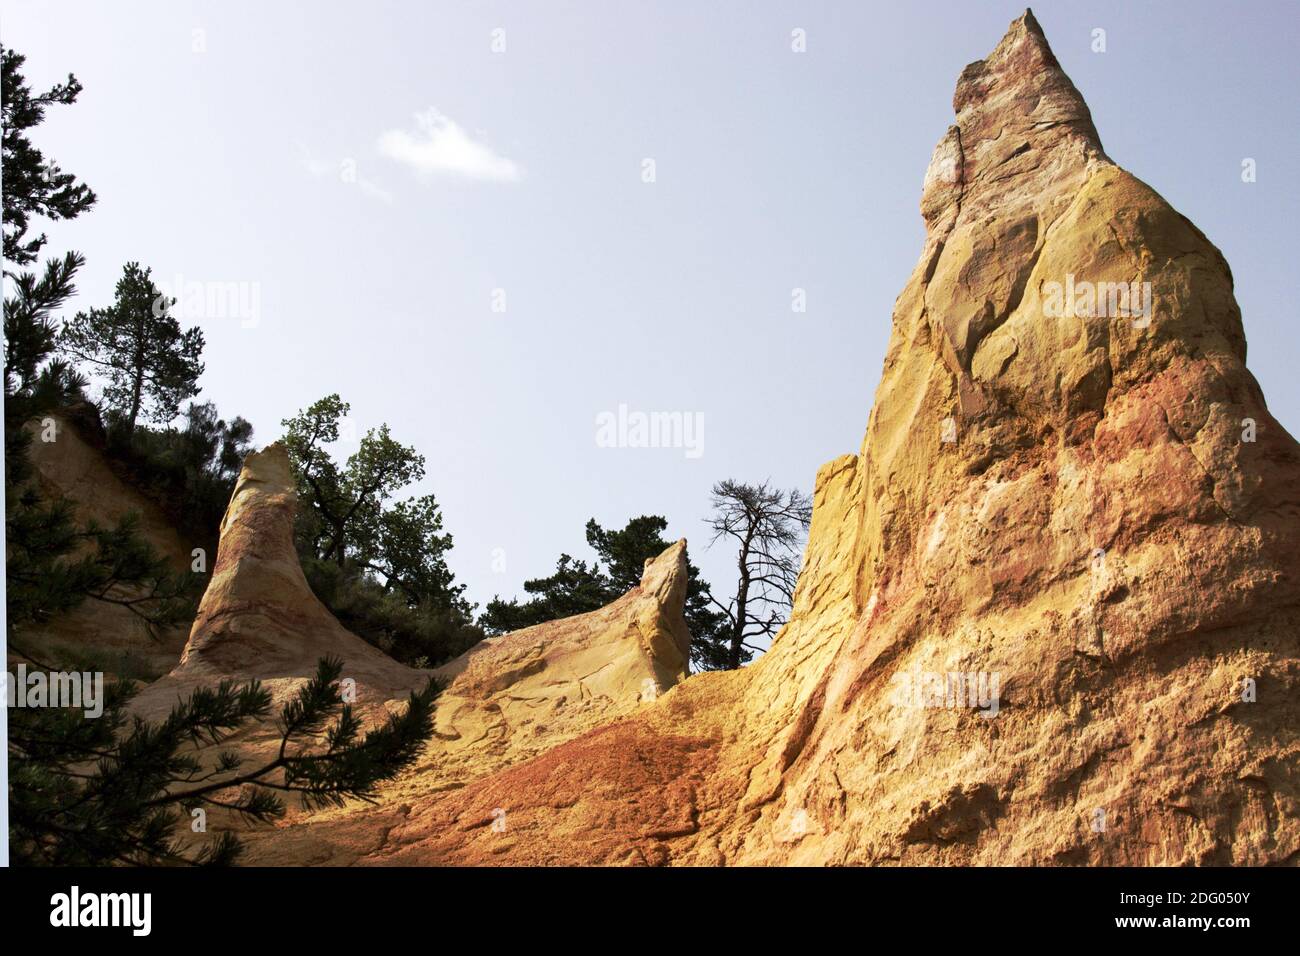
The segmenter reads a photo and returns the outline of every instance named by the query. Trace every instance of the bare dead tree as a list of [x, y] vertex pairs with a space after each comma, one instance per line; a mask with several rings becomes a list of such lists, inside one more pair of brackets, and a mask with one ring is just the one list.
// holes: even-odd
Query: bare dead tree
[[809, 497], [798, 489], [774, 489], [768, 481], [755, 485], [726, 480], [714, 485], [711, 495], [713, 515], [708, 522], [714, 533], [709, 547], [725, 537], [737, 545], [738, 586], [735, 595], [726, 606], [713, 597], [712, 601], [725, 614], [730, 625], [729, 668], [739, 668], [759, 647], [751, 643], [758, 638], [774, 636], [788, 619], [800, 564], [800, 554], [811, 517], [812, 506]]

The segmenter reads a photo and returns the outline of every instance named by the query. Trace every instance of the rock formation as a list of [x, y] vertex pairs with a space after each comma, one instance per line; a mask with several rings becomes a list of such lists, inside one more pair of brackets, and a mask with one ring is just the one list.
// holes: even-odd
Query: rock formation
[[[504, 772], [583, 734], [649, 706], [685, 676], [690, 643], [683, 612], [687, 576], [685, 541], [680, 541], [646, 564], [641, 585], [602, 609], [485, 640], [460, 657], [433, 672], [447, 686], [436, 702], [435, 738], [410, 772], [382, 791], [376, 807], [352, 806], [291, 819], [289, 825], [270, 832], [247, 834], [249, 864], [299, 863], [341, 865], [392, 857], [432, 826], [422, 809], [438, 805], [442, 797], [481, 779], [497, 779]], [[499, 832], [517, 803], [517, 795], [501, 793], [468, 826]]]
[[346, 813], [276, 834], [260, 848], [263, 861], [310, 861], [304, 847], [347, 847], [315, 858], [372, 863], [1264, 864], [1300, 861], [1300, 653], [1300, 447], [1270, 415], [1245, 362], [1245, 341], [1227, 262], [1195, 226], [1104, 154], [1088, 110], [1027, 11], [987, 58], [962, 71], [954, 99], [956, 122], [938, 144], [923, 184], [921, 210], [928, 231], [919, 263], [897, 301], [885, 366], [860, 453], [826, 464], [817, 477], [814, 518], [793, 616], [767, 655], [743, 671], [694, 675], [633, 715], [446, 793], [406, 784], [401, 809], [382, 817]]
[[[366, 719], [377, 720], [391, 707], [405, 707], [406, 694], [435, 676], [444, 687], [435, 707], [435, 736], [414, 770], [387, 788], [376, 808], [338, 810], [368, 835], [359, 850], [316, 838], [334, 814], [321, 812], [296, 861], [345, 861], [371, 848], [369, 837], [393, 826], [379, 821], [402, 812], [406, 797], [453, 789], [520, 761], [646, 705], [685, 676], [690, 639], [683, 614], [687, 578], [686, 543], [682, 540], [646, 565], [641, 585], [601, 610], [488, 639], [436, 670], [416, 670], [396, 662], [343, 628], [310, 591], [292, 543], [296, 495], [287, 455], [279, 445], [247, 457], [221, 526], [221, 540], [214, 571], [180, 661], [168, 675], [143, 690], [132, 704], [133, 712], [150, 720], [163, 717], [179, 697], [224, 679], [260, 679], [277, 704], [290, 697], [327, 654], [344, 660], [343, 676], [356, 682], [356, 709]], [[274, 726], [249, 727], [225, 744], [247, 758], [267, 755], [280, 742]], [[292, 845], [298, 832], [295, 814], [279, 834]], [[254, 860], [267, 833], [249, 835]]]
[[427, 681], [426, 673], [404, 666], [344, 629], [312, 593], [299, 562], [293, 540], [296, 494], [287, 454], [280, 445], [247, 456], [221, 524], [220, 546], [210, 580], [179, 663], [167, 676], [151, 685], [136, 699], [135, 711], [145, 717], [165, 715], [178, 695], [225, 678], [263, 680], [277, 700], [292, 694], [299, 682], [313, 675], [320, 657], [333, 656], [344, 661], [344, 676], [355, 680], [359, 705], [401, 698]]
[[[921, 189], [926, 236], [919, 261], [896, 303], [884, 369], [860, 452], [826, 463], [816, 477], [813, 520], [791, 619], [763, 658], [739, 671], [686, 676], [685, 541], [647, 564], [641, 586], [602, 610], [491, 639], [433, 673], [399, 665], [344, 629], [311, 594], [293, 549], [294, 488], [285, 453], [275, 445], [247, 460], [225, 518], [214, 575], [179, 663], [134, 702], [137, 714], [161, 717], [181, 693], [223, 678], [259, 678], [282, 700], [329, 654], [343, 658], [365, 719], [377, 718], [434, 674], [447, 684], [436, 708], [436, 734], [416, 766], [380, 791], [377, 804], [306, 813], [245, 833], [251, 863], [319, 864], [1296, 864], [1300, 851], [1300, 447], [1271, 416], [1246, 363], [1245, 339], [1227, 262], [1195, 226], [1105, 155], [1088, 110], [1027, 11], [987, 58], [963, 70], [954, 96], [955, 121], [936, 147]], [[74, 462], [59, 481], [80, 487], [112, 518], [107, 482]], [[275, 744], [274, 727], [249, 729], [230, 743], [247, 754]]]

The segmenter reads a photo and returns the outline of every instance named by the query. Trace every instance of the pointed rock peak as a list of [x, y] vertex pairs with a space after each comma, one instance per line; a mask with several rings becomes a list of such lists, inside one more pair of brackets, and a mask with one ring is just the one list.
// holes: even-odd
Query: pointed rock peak
[[659, 580], [667, 576], [676, 576], [686, 573], [687, 540], [682, 538], [668, 547], [656, 557], [645, 559], [641, 584], [643, 588], [651, 586]]
[[1107, 162], [1087, 105], [1058, 62], [1032, 12], [1027, 10], [1009, 29], [988, 57], [967, 65], [958, 79], [953, 101], [957, 121], [942, 138], [934, 152], [922, 192], [922, 213], [927, 223], [946, 222], [964, 205], [998, 204], [998, 196], [1027, 192], [1026, 176], [1068, 178], [1098, 161]]
[[[997, 106], [994, 114], [1009, 122], [1043, 118], [1037, 114], [1061, 110], [1062, 118], [1083, 119], [1092, 135], [1096, 135], [1085, 103], [1059, 64], [1041, 28], [1029, 10], [1012, 23], [1003, 38], [987, 58], [970, 64], [962, 71], [954, 95], [954, 109], [960, 119], [964, 112], [989, 105]], [[1037, 102], [1040, 97], [1048, 97], [1048, 104]]]
[[691, 636], [680, 613], [675, 610], [663, 611], [684, 607], [689, 580], [686, 539], [682, 538], [667, 548], [658, 556], [645, 562], [639, 591], [642, 597], [654, 598], [655, 619], [646, 622], [643, 628], [647, 649], [657, 669], [663, 671], [667, 687], [685, 675], [690, 652]]
[[223, 537], [232, 523], [236, 520], [251, 494], [289, 496], [291, 504], [296, 503], [296, 487], [288, 454], [281, 442], [274, 442], [260, 451], [251, 452], [246, 456], [220, 527]]

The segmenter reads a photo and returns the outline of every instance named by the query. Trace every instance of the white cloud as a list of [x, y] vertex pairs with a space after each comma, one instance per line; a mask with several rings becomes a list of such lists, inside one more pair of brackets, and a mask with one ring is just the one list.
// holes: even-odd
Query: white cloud
[[382, 154], [409, 167], [422, 176], [453, 176], [489, 182], [519, 182], [524, 172], [518, 164], [498, 154], [485, 144], [477, 141], [457, 123], [434, 108], [415, 115], [416, 130], [393, 129], [381, 133], [377, 146]]

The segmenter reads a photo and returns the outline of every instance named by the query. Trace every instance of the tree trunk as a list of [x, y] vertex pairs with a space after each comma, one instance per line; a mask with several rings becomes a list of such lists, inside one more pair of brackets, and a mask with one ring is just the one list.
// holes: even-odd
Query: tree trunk
[[738, 669], [741, 665], [744, 632], [747, 618], [747, 600], [750, 581], [750, 573], [747, 562], [749, 546], [748, 537], [742, 547], [739, 559], [740, 578], [737, 592], [735, 622], [729, 650], [728, 665], [730, 669]]
[[334, 539], [330, 548], [334, 553], [337, 565], [341, 570], [344, 566], [345, 561], [344, 534], [344, 529], [342, 525], [338, 523], [335, 527]]
[[134, 378], [132, 402], [129, 414], [127, 433], [129, 438], [133, 435], [142, 400], [143, 376], [143, 368], [139, 368]]

